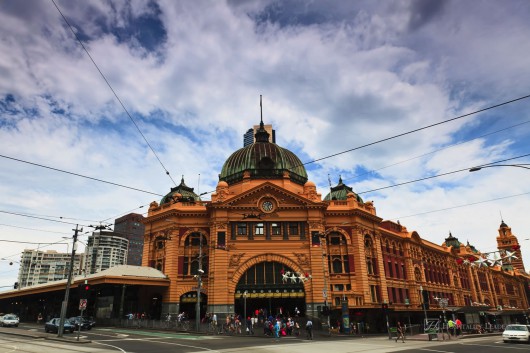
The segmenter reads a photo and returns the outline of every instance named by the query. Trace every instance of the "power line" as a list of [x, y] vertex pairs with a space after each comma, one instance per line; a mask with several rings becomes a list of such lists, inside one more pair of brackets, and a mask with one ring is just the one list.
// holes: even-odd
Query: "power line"
[[0, 242], [5, 242], [16, 243], [25, 244], [42, 245], [48, 245], [63, 244], [67, 245], [69, 243], [46, 243], [30, 242], [18, 241], [8, 240], [0, 239]]
[[528, 95], [517, 98], [497, 104], [469, 113], [445, 120], [429, 125], [406, 132], [389, 137], [366, 144], [350, 149], [330, 155], [307, 162], [301, 164], [304, 165], [315, 163], [322, 160], [330, 158], [350, 152], [374, 145], [414, 133], [420, 131], [433, 127], [447, 123], [453, 121], [489, 110], [496, 108], [522, 100], [530, 98], [530, 95]]
[[474, 138], [449, 145], [439, 149], [432, 151], [413, 157], [379, 168], [368, 171], [364, 173], [354, 175], [349, 178], [343, 179], [343, 181], [346, 181], [361, 177], [387, 168], [407, 162], [415, 159], [439, 152], [443, 150], [449, 149], [453, 147], [461, 145], [475, 140], [481, 138], [491, 135], [520, 126], [526, 124], [530, 123], [530, 119], [521, 123], [514, 125], [498, 130], [478, 136]]
[[[417, 179], [401, 183], [391, 185], [384, 187], [379, 188], [361, 192], [356, 194], [363, 194], [367, 193], [381, 190], [395, 187], [413, 183], [426, 180], [435, 178], [448, 175], [453, 174], [464, 171], [469, 171], [472, 167], [461, 169], [453, 171], [435, 175]], [[525, 157], [530, 156], [530, 154], [527, 154], [519, 156], [506, 159], [480, 165], [483, 166], [488, 165], [492, 165], [508, 161]]]
[[54, 0], [51, 0], [54, 5], [71, 31], [78, 42], [86, 53], [97, 70], [121, 106], [148, 146], [164, 170], [176, 187], [177, 185], [151, 145], [145, 136], [140, 129], [136, 122], [131, 115], [119, 97], [99, 67], [96, 63], [87, 49], [82, 42], [79, 37], [70, 24], [57, 5]]
[[128, 189], [141, 192], [163, 197], [164, 195], [159, 194], [152, 192], [116, 183], [88, 176], [72, 172], [71, 172], [56, 168], [47, 166], [40, 164], [23, 160], [16, 158], [0, 154], [0, 157], [36, 166], [68, 174], [88, 179], [108, 184]]
[[24, 217], [37, 219], [60, 223], [72, 225], [77, 225], [77, 223], [68, 222], [52, 219], [24, 214], [15, 212], [11, 212], [2, 210], [0, 210], [0, 213], [2, 213], [20, 216]]
[[1, 224], [0, 222], [0, 226], [4, 226], [21, 229], [32, 230], [32, 231], [45, 232], [57, 234], [69, 234], [71, 233], [53, 231], [45, 230], [38, 229], [25, 227], [11, 225], [5, 224]]
[[401, 219], [411, 217], [428, 214], [438, 212], [450, 210], [464, 207], [474, 205], [490, 202], [505, 199], [521, 196], [530, 194], [530, 192], [526, 192], [524, 193], [506, 196], [501, 197], [487, 200], [470, 203], [454, 206], [446, 208], [419, 213], [405, 216], [390, 218], [388, 219]]
[[[99, 222], [104, 222], [111, 219], [116, 219], [122, 216], [129, 214], [138, 209], [142, 208], [148, 205], [142, 205], [138, 207], [129, 211], [120, 213], [118, 216], [112, 217], [107, 218]], [[146, 213], [145, 211], [142, 215]]]

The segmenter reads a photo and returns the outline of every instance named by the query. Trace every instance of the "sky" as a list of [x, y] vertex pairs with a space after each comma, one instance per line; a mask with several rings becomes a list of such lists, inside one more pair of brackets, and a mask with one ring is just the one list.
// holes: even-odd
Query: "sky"
[[[73, 231], [78, 223], [83, 243], [95, 226], [131, 212], [144, 213], [151, 201], [159, 201], [181, 178], [198, 193], [214, 191], [224, 161], [243, 144], [243, 134], [260, 120], [260, 94], [263, 98], [263, 121], [276, 129], [276, 143], [298, 155], [323, 196], [340, 178], [365, 200], [373, 201], [380, 218], [396, 221], [433, 243], [442, 244], [449, 233], [483, 252], [495, 251], [499, 225], [504, 219], [521, 243], [526, 268], [530, 270], [530, 170], [511, 166], [489, 167], [470, 174], [469, 167], [500, 161], [509, 165], [530, 163], [530, 98], [517, 99], [530, 95], [530, 2], [524, 0], [443, 1], [439, 0], [371, 1], [234, 0], [230, 1], [119, 1], [3, 0], [0, 6], [0, 290], [8, 290], [16, 282], [21, 251], [28, 249], [70, 251]], [[447, 173], [451, 174], [411, 183], [407, 182]]]

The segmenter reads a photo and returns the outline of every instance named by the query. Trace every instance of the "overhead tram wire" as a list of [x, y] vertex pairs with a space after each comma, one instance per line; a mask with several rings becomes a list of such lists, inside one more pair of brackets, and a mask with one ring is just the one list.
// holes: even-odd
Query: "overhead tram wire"
[[152, 152], [164, 170], [175, 186], [177, 186], [176, 182], [175, 182], [157, 154], [145, 136], [140, 129], [136, 122], [123, 103], [109, 82], [106, 77], [100, 69], [81, 40], [57, 5], [54, 0], [51, 0], [54, 5], [73, 34], [76, 39], [88, 56], [95, 67], [119, 103], [125, 112]]
[[347, 178], [343, 178], [343, 181], [347, 181], [380, 171], [381, 170], [405, 163], [409, 161], [423, 157], [432, 154], [455, 147], [484, 137], [488, 136], [511, 129], [526, 124], [530, 123], [530, 120], [527, 120], [518, 124], [506, 127], [502, 129], [494, 131], [478, 136], [474, 138], [449, 145], [439, 149], [435, 150], [400, 161], [389, 165], [374, 169], [368, 171], [360, 174], [356, 174], [351, 177]]
[[2, 226], [20, 229], [30, 230], [40, 232], [44, 232], [56, 234], [62, 234], [69, 235], [72, 233], [61, 232], [46, 230], [32, 228], [17, 226], [6, 224], [0, 223], [0, 226]]
[[88, 222], [96, 222], [98, 221], [84, 219], [80, 219], [68, 217], [60, 216], [45, 215], [37, 214], [25, 213], [22, 215], [33, 216], [43, 217], [52, 218], [58, 218], [64, 220], [70, 220]]
[[124, 188], [145, 193], [158, 196], [165, 196], [160, 194], [128, 186], [92, 177], [76, 173], [67, 171], [60, 169], [43, 165], [41, 164], [35, 163], [4, 155], [0, 155], [0, 157], [32, 165], [64, 173], [84, 178], [104, 183]]
[[[417, 179], [401, 183], [391, 185], [370, 190], [359, 192], [356, 194], [364, 194], [385, 189], [396, 187], [417, 182], [435, 178], [448, 175], [457, 173], [465, 171], [469, 171], [470, 167], [462, 169], [435, 175]], [[486, 166], [493, 165], [504, 162], [512, 160], [530, 156], [530, 154], [526, 154], [520, 156], [509, 158], [510, 159], [501, 160], [484, 164], [481, 164], [481, 166]]]
[[[306, 165], [318, 162], [327, 159], [350, 152], [374, 145], [401, 137], [417, 132], [433, 127], [460, 119], [486, 111], [500, 107], [506, 105], [519, 101], [530, 98], [530, 95], [526, 95], [521, 97], [520, 97], [507, 101], [497, 104], [465, 114], [449, 119], [445, 120], [406, 132], [395, 135], [379, 140], [369, 143], [350, 149], [303, 163], [300, 165]], [[298, 167], [297, 165], [292, 168]]]
[[445, 208], [434, 210], [419, 213], [415, 214], [398, 217], [388, 218], [393, 220], [394, 219], [398, 220], [400, 219], [418, 216], [432, 213], [451, 210], [454, 209], [461, 208], [474, 205], [491, 202], [510, 198], [522, 196], [530, 194], [530, 192], [524, 192], [526, 193], [522, 193], [513, 195], [504, 196], [492, 199], [474, 202], [472, 203], [463, 204]]
[[[53, 243], [32, 243], [35, 244], [48, 244], [41, 247], [39, 248], [43, 248], [53, 245], [65, 244], [69, 246], [70, 242], [65, 242], [65, 239], [62, 239], [58, 241]], [[5, 259], [17, 256], [20, 256], [20, 252], [15, 254], [1, 257]]]
[[[29, 215], [21, 213], [5, 211], [4, 210], [0, 210], [0, 213], [2, 213], [19, 216], [36, 219], [45, 220], [47, 221], [59, 223], [73, 225], [77, 225], [80, 223], [75, 223], [62, 221], [58, 220], [41, 217]], [[84, 224], [83, 227], [85, 227]]]

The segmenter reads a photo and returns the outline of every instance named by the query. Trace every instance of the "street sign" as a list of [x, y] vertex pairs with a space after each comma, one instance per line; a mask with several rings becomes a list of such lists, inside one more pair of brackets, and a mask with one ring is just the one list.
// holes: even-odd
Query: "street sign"
[[79, 308], [79, 310], [85, 310], [87, 306], [87, 299], [80, 299]]
[[327, 297], [327, 291], [324, 289], [322, 293], [323, 293], [323, 298], [326, 299]]

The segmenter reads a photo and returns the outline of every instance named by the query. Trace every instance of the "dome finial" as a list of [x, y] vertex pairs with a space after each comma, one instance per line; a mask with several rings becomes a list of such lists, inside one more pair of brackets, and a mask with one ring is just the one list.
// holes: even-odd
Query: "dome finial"
[[263, 123], [262, 105], [262, 95], [260, 95], [260, 127], [263, 127], [264, 124]]
[[255, 135], [256, 141], [257, 142], [269, 142], [269, 133], [265, 130], [263, 121], [262, 106], [262, 95], [260, 95], [260, 126]]

